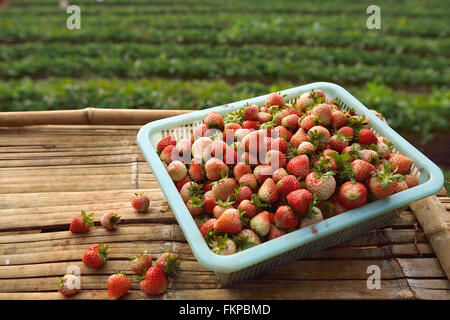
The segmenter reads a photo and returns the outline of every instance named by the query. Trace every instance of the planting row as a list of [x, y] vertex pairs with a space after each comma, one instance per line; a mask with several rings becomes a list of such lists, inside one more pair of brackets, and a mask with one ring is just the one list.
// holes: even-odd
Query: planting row
[[[110, 108], [196, 109], [212, 107], [300, 85], [300, 82], [278, 82], [272, 85], [267, 85], [257, 82], [242, 82], [231, 85], [223, 81], [188, 81], [160, 79], [142, 80], [93, 79], [85, 80], [63, 79], [54, 78], [49, 80], [33, 81], [26, 79], [18, 81], [8, 81], [0, 82], [0, 111], [8, 111], [58, 109], [71, 109], [87, 107]], [[351, 87], [346, 89], [368, 107], [378, 110], [388, 119], [392, 127], [424, 132], [425, 135], [430, 129], [448, 131], [448, 123], [450, 119], [450, 92], [444, 89], [440, 90], [434, 90], [430, 93], [416, 94], [399, 91], [394, 92], [389, 88], [375, 81], [361, 88]]]

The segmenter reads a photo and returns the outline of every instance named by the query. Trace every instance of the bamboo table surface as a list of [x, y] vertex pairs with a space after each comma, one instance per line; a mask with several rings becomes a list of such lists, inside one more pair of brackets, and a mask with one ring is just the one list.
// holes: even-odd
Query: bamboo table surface
[[[132, 280], [132, 289], [125, 299], [450, 299], [450, 284], [442, 267], [416, 218], [408, 208], [393, 224], [268, 273], [255, 279], [245, 281], [228, 288], [221, 288], [214, 274], [196, 261], [159, 187], [135, 142], [139, 126], [52, 125], [9, 128], [0, 128], [0, 299], [65, 299], [56, 291], [57, 277], [65, 275], [67, 267], [75, 265], [81, 268], [81, 290], [73, 299], [107, 299], [106, 281], [113, 271], [122, 270], [132, 275], [127, 258], [147, 249], [154, 258], [165, 251], [176, 252], [181, 258], [181, 270], [178, 276], [170, 279], [167, 292], [159, 297], [149, 297], [139, 290], [139, 280]], [[84, 266], [80, 259], [88, 245], [102, 241], [110, 246], [110, 259], [103, 268], [93, 269]], [[96, 226], [86, 234], [72, 234], [68, 231], [70, 222], [82, 209], [95, 213]], [[144, 191], [151, 196], [151, 206], [147, 213], [140, 214], [131, 209], [130, 198], [136, 191]], [[117, 211], [122, 216], [122, 223], [117, 231], [106, 231], [99, 224], [100, 215], [111, 210]], [[381, 289], [367, 289], [367, 267], [376, 264], [381, 268]], [[443, 193], [437, 196], [446, 209], [450, 211], [450, 199]]]

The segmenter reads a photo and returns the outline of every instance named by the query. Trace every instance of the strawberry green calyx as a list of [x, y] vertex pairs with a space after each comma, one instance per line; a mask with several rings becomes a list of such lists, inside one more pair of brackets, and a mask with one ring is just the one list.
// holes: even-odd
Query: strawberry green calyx
[[60, 281], [57, 286], [57, 289], [60, 290], [64, 287], [65, 283], [64, 278], [62, 277], [58, 277], [56, 278]]
[[115, 215], [111, 215], [108, 219], [108, 220], [111, 224], [113, 227], [117, 227], [120, 221], [121, 216], [117, 215], [119, 214], [113, 214]]
[[262, 202], [257, 194], [253, 194], [251, 197], [253, 204], [259, 208], [266, 208], [270, 206], [268, 203]]
[[246, 236], [239, 236], [241, 237], [236, 236], [234, 237], [233, 238], [234, 243], [235, 241], [236, 247], [238, 252], [249, 248], [256, 245], [257, 244], [248, 240], [250, 239]]
[[136, 255], [132, 256], [127, 259], [132, 260], [143, 257], [143, 256], [147, 256], [148, 255], [148, 251], [146, 250], [143, 251], [143, 252]]
[[192, 196], [190, 199], [190, 205], [195, 208], [198, 208], [203, 206], [204, 204], [204, 202], [202, 198], [198, 196]]
[[396, 174], [397, 169], [396, 167], [393, 171], [392, 166], [392, 164], [389, 160], [382, 168], [374, 173], [374, 174], [380, 182], [382, 189], [383, 190], [385, 190], [389, 184], [391, 184], [394, 180], [401, 181], [402, 181], [403, 177], [404, 176], [400, 174]]
[[177, 256], [173, 254], [169, 254], [165, 260], [166, 264], [167, 264], [166, 268], [166, 272], [169, 273], [174, 274], [174, 275], [179, 271], [180, 267], [180, 263], [178, 260]]
[[225, 124], [232, 123], [241, 123], [244, 117], [243, 116], [244, 108], [242, 108], [230, 113], [224, 117], [224, 122]]
[[217, 240], [213, 240], [210, 242], [210, 246], [213, 251], [218, 254], [219, 254], [224, 250], [227, 243], [228, 238], [228, 234], [225, 233], [222, 237], [220, 234], [217, 238]]
[[124, 271], [115, 271], [112, 273], [117, 274], [121, 274], [126, 276], [127, 277]]
[[202, 189], [203, 185], [201, 184], [196, 184], [196, 183], [191, 181], [190, 184], [190, 186], [188, 188], [188, 194], [190, 197], [201, 196], [202, 196]]
[[308, 131], [308, 141], [312, 143], [315, 149], [321, 148], [328, 140], [324, 137], [323, 133], [315, 131]]
[[199, 228], [208, 220], [211, 218], [206, 214], [202, 214], [204, 215], [199, 215], [194, 217], [194, 220], [196, 224]]
[[268, 129], [276, 126], [276, 123], [272, 120], [273, 121], [269, 121], [261, 124], [259, 128], [262, 129]]
[[99, 258], [103, 260], [104, 263], [106, 263], [107, 259], [107, 255], [109, 254], [107, 250], [108, 250], [108, 245], [100, 244], [100, 245], [97, 250], [98, 254], [99, 254]]
[[247, 211], [244, 211], [240, 208], [238, 208], [239, 215], [241, 222], [243, 228], [247, 226], [249, 222], [249, 218], [248, 218], [244, 216], [246, 212]]
[[220, 231], [216, 230], [212, 230], [208, 229], [207, 232], [204, 237], [205, 241], [210, 247], [212, 246], [211, 243], [216, 239], [219, 234], [220, 236]]
[[309, 219], [311, 219], [314, 214], [315, 216], [318, 212], [314, 210], [314, 207], [316, 207], [318, 203], [318, 198], [316, 193], [313, 193], [313, 201], [310, 202], [307, 213], [306, 212], [306, 217]]
[[129, 200], [133, 200], [136, 196], [140, 196], [145, 195], [145, 192], [136, 192], [135, 194], [134, 192], [134, 196]]
[[94, 224], [92, 217], [93, 217], [94, 213], [87, 214], [83, 209], [81, 212], [82, 218], [84, 223], [92, 227]]
[[345, 153], [341, 155], [337, 153], [332, 153], [328, 155], [335, 160], [337, 164], [338, 168], [336, 176], [336, 179], [340, 182], [350, 181], [355, 182], [353, 170], [351, 164], [350, 152], [345, 152]]
[[287, 148], [287, 151], [285, 156], [287, 160], [290, 160], [298, 156], [298, 147], [294, 146], [291, 142], [287, 142], [286, 144]]
[[232, 205], [233, 203], [234, 205], [234, 201], [230, 201], [230, 197], [229, 195], [225, 201], [223, 201], [220, 199], [216, 200], [215, 203], [221, 207], [226, 208]]

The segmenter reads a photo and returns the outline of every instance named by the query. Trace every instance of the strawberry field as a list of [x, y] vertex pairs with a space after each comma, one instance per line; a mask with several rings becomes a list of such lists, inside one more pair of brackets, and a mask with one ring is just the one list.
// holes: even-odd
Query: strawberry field
[[[330, 81], [343, 86], [369, 107], [382, 112], [394, 128], [414, 132], [423, 142], [448, 132], [448, 122], [450, 118], [449, 61], [450, 46], [447, 4], [445, 0], [380, 2], [326, 0], [319, 2], [285, 0], [279, 1], [178, 1], [134, 0], [127, 2], [119, 0], [100, 1], [82, 0], [75, 3], [81, 7], [81, 30], [70, 30], [65, 26], [69, 13], [55, 0], [16, 0], [0, 10], [0, 111], [67, 109], [90, 107], [113, 108], [171, 108], [194, 109], [206, 108], [315, 81]], [[381, 30], [368, 30], [366, 7], [377, 3], [381, 9]]]

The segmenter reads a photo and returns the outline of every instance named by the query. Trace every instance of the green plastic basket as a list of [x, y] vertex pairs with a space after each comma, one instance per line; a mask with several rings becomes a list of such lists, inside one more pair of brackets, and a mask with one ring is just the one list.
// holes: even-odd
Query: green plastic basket
[[167, 172], [156, 151], [156, 145], [164, 136], [171, 135], [179, 138], [189, 138], [194, 127], [200, 124], [208, 113], [215, 111], [223, 115], [251, 103], [263, 105], [267, 95], [257, 97], [216, 107], [152, 122], [142, 127], [137, 135], [137, 142], [161, 187], [174, 214], [197, 260], [207, 268], [214, 271], [223, 285], [227, 285], [256, 276], [316, 252], [323, 250], [381, 227], [392, 222], [405, 206], [412, 202], [436, 193], [442, 188], [444, 176], [438, 167], [369, 110], [346, 90], [335, 84], [324, 82], [318, 82], [281, 91], [287, 100], [298, 98], [302, 93], [317, 89], [323, 90], [329, 98], [337, 98], [345, 108], [351, 107], [360, 115], [364, 115], [370, 120], [372, 129], [377, 134], [388, 138], [394, 146], [394, 152], [400, 152], [414, 161], [412, 173], [419, 177], [419, 185], [356, 209], [351, 210], [253, 247], [231, 255], [223, 256], [213, 253], [207, 245], [174, 184]]

